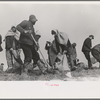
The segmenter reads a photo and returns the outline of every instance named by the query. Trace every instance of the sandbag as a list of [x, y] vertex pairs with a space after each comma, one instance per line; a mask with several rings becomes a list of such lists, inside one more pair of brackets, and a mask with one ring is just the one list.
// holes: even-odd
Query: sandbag
[[59, 43], [65, 45], [67, 45], [68, 41], [68, 37], [66, 33], [60, 32], [58, 32], [57, 37]]
[[97, 63], [97, 61], [93, 56], [91, 59], [91, 63], [93, 64]]
[[56, 66], [59, 70], [60, 71], [70, 71], [69, 65], [68, 62], [66, 55], [67, 54], [62, 54], [64, 55], [59, 55], [58, 57], [60, 60], [60, 62], [58, 62], [57, 61]]

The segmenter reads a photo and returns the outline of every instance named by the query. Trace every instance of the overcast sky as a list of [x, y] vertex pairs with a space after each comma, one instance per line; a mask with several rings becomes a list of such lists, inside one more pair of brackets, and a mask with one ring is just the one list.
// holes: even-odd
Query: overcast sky
[[[14, 3], [8, 2], [4, 3], [0, 2], [0, 34], [4, 37], [7, 32], [11, 27], [11, 26], [19, 24], [20, 22], [24, 20], [28, 20], [28, 18], [30, 14], [34, 14], [36, 16], [38, 20], [35, 26], [35, 30], [39, 30], [41, 34], [42, 38], [40, 40], [40, 46], [43, 53], [46, 58], [47, 58], [47, 52], [44, 50], [45, 42], [50, 39], [53, 38], [50, 33], [51, 30], [53, 29], [57, 29], [60, 31], [66, 32], [68, 35], [71, 42], [71, 43], [76, 42], [77, 44], [77, 51], [78, 57], [80, 60], [81, 61], [86, 62], [85, 58], [81, 51], [82, 45], [84, 40], [91, 34], [93, 34], [95, 38], [93, 41], [93, 46], [99, 43], [100, 43], [100, 6], [100, 2], [94, 3], [89, 2], [84, 3], [78, 2], [73, 3], [73, 2], [68, 3], [68, 2], [61, 3], [55, 2], [57, 3], [43, 2], [37, 2], [39, 3], [33, 2], [26, 3], [24, 2], [12, 2]], [[0, 62], [4, 62], [5, 56], [5, 51], [4, 51], [0, 53], [1, 60]], [[4, 46], [4, 42], [3, 44], [3, 48]]]

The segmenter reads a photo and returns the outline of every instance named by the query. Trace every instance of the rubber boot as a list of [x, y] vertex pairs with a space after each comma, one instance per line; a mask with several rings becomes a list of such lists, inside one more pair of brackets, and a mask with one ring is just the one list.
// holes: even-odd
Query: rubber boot
[[38, 60], [37, 65], [43, 74], [44, 74], [48, 73], [46, 71], [45, 64], [40, 61], [42, 60]]
[[24, 67], [24, 71], [22, 71], [28, 75], [29, 65], [30, 67], [30, 62], [26, 62], [23, 67]]

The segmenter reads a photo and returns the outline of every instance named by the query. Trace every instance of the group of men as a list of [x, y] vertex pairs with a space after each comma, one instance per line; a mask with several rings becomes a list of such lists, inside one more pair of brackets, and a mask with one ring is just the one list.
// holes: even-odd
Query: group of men
[[[14, 60], [20, 64], [20, 69], [21, 67], [20, 73], [21, 75], [22, 71], [23, 71], [27, 73], [30, 69], [30, 65], [33, 61], [33, 67], [34, 69], [37, 65], [43, 74], [47, 73], [48, 68], [48, 64], [50, 69], [50, 67], [54, 70], [58, 69], [57, 68], [56, 64], [59, 62], [63, 61], [64, 54], [65, 54], [68, 61], [66, 59], [66, 61], [71, 67], [67, 70], [70, 71], [69, 69], [72, 69], [76, 63], [76, 59], [77, 55], [76, 50], [76, 43], [71, 44], [69, 39], [66, 33], [60, 32], [57, 30], [51, 30], [51, 34], [54, 35], [54, 39], [51, 43], [48, 41], [47, 41], [45, 49], [48, 51], [48, 58], [49, 62], [45, 62], [47, 61], [44, 59], [42, 60], [38, 52], [39, 48], [39, 42], [38, 44], [39, 39], [41, 36], [35, 33], [34, 27], [33, 27], [37, 21], [37, 19], [34, 15], [30, 15], [29, 18], [29, 20], [25, 20], [23, 21], [15, 27], [16, 26], [12, 26], [11, 28], [7, 33], [5, 37], [5, 42], [6, 56], [8, 67], [8, 69], [6, 70], [12, 69], [14, 65]], [[24, 63], [21, 59], [20, 54], [20, 49], [24, 50], [23, 51], [24, 57]]]
[[[13, 62], [13, 57], [14, 59], [14, 60], [18, 62], [20, 65], [21, 70], [20, 71], [20, 75], [23, 68], [24, 70], [24, 72], [28, 73], [30, 64], [32, 61], [33, 59], [34, 64], [33, 62], [33, 66], [38, 66], [42, 73], [45, 73], [44, 63], [41, 60], [38, 52], [37, 52], [39, 48], [39, 46], [38, 41], [41, 36], [40, 35], [36, 35], [36, 33], [35, 33], [33, 25], [35, 25], [35, 24], [37, 20], [35, 16], [34, 15], [30, 15], [29, 18], [28, 22], [27, 20], [22, 21], [20, 24], [15, 27], [16, 26], [11, 27], [11, 28], [8, 32], [5, 37], [5, 43], [6, 55], [8, 67], [7, 71], [8, 70], [12, 68], [13, 68], [14, 63]], [[24, 54], [24, 64], [20, 57], [20, 49], [22, 49]]]
[[[32, 62], [33, 60], [33, 67], [34, 69], [37, 65], [38, 66], [41, 72], [41, 73], [46, 74], [48, 69], [48, 64], [53, 70], [57, 70], [60, 62], [61, 67], [62, 66], [64, 66], [64, 63], [67, 62], [67, 65], [65, 65], [67, 69], [68, 72], [71, 72], [77, 65], [77, 56], [76, 47], [76, 43], [71, 43], [66, 33], [61, 32], [57, 30], [51, 30], [51, 34], [54, 36], [54, 40], [52, 42], [48, 41], [46, 42], [45, 49], [46, 49], [48, 54], [48, 58], [49, 62], [48, 62], [44, 59], [46, 61], [43, 61], [40, 57], [39, 53], [38, 52], [39, 48], [39, 44], [38, 42], [41, 35], [36, 34], [33, 26], [34, 26], [37, 21], [37, 19], [34, 15], [30, 15], [29, 18], [29, 20], [25, 20], [23, 21], [15, 27], [16, 26], [12, 26], [10, 30], [8, 32], [5, 37], [5, 42], [6, 56], [8, 67], [7, 71], [8, 70], [12, 68], [13, 68], [14, 64], [13, 60], [14, 60], [20, 64], [20, 74], [21, 74], [23, 70], [24, 72], [28, 73], [30, 69], [30, 65]], [[100, 61], [100, 44], [99, 44], [92, 48], [92, 44], [91, 40], [95, 38], [94, 37], [93, 35], [90, 35], [84, 42], [83, 44], [82, 51], [83, 52], [85, 56], [88, 61], [88, 66], [91, 70], [92, 69], [92, 65], [90, 55], [90, 51], [94, 57], [95, 58], [96, 58], [99, 63]], [[20, 49], [22, 49], [24, 54], [24, 63], [21, 59], [20, 54]]]

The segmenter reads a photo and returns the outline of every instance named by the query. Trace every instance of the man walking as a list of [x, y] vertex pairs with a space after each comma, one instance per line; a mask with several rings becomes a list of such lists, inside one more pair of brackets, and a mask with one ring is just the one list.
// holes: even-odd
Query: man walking
[[43, 74], [44, 72], [45, 71], [43, 67], [44, 67], [40, 59], [39, 53], [37, 52], [38, 44], [35, 44], [37, 43], [33, 40], [36, 40], [37, 42], [36, 36], [37, 36], [35, 32], [34, 27], [33, 27], [37, 21], [37, 19], [34, 15], [30, 15], [29, 18], [29, 20], [25, 20], [20, 23], [21, 24], [17, 25], [17, 30], [21, 33], [20, 38], [21, 47], [23, 51], [25, 57], [24, 61], [25, 71], [27, 73], [29, 69], [29, 66], [33, 58], [34, 65], [33, 66], [39, 65], [38, 66]]
[[90, 53], [92, 46], [92, 39], [94, 39], [94, 37], [95, 36], [91, 35], [87, 38], [86, 38], [83, 44], [82, 51], [84, 53], [86, 60], [87, 58], [88, 64], [89, 69], [92, 69], [92, 65], [90, 57]]

